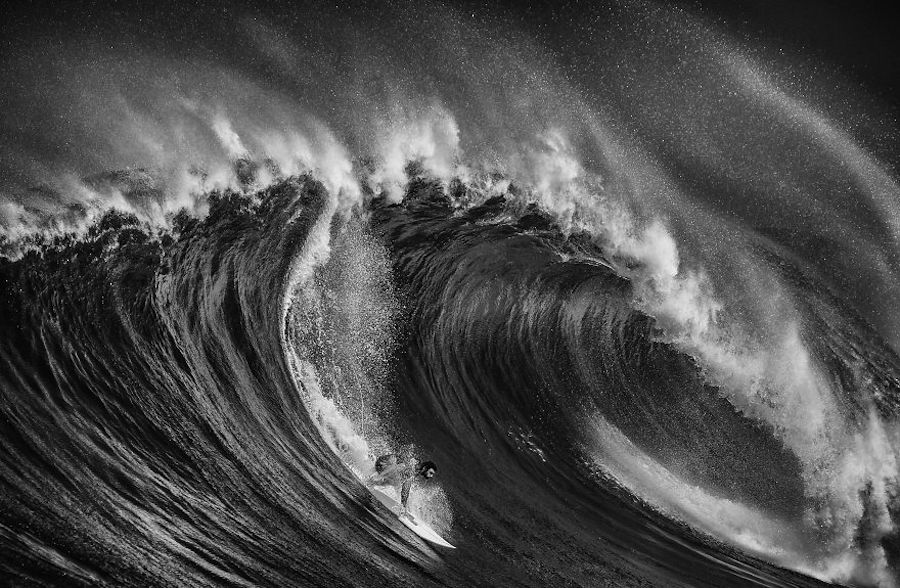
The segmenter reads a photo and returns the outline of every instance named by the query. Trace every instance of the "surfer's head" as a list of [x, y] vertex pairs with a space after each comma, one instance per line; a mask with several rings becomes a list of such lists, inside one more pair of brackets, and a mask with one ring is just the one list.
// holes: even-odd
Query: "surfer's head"
[[432, 478], [436, 473], [437, 469], [435, 464], [430, 461], [424, 461], [419, 463], [417, 470], [418, 474], [428, 479]]

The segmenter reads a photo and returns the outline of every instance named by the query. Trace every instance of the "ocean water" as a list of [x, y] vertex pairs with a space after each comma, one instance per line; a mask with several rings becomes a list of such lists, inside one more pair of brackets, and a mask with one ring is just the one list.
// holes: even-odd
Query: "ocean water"
[[[586, 11], [578, 60], [566, 59], [510, 17], [435, 4], [343, 9], [314, 5], [172, 13], [139, 27], [121, 14], [80, 35], [25, 35], [1, 61], [15, 87], [5, 98], [0, 204], [0, 577], [10, 586], [873, 586], [900, 584], [900, 242], [900, 189], [886, 140], [895, 133], [883, 109], [852, 83], [810, 62], [787, 63], [703, 16], [659, 4], [620, 2]], [[387, 452], [437, 462], [438, 476], [413, 490], [411, 508], [458, 548], [450, 552], [421, 541], [379, 505], [360, 481]]]

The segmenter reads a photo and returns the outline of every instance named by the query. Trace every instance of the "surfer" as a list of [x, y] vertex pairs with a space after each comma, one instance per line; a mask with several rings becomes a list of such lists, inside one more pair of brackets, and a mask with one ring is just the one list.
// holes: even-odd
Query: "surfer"
[[401, 499], [402, 511], [401, 515], [409, 515], [408, 506], [407, 506], [410, 490], [414, 482], [418, 482], [420, 477], [429, 480], [436, 474], [436, 465], [430, 461], [421, 461], [417, 465], [412, 462], [404, 464], [398, 463], [396, 455], [388, 454], [379, 457], [375, 463], [375, 473], [368, 477], [364, 483], [368, 486], [392, 486], [399, 489]]

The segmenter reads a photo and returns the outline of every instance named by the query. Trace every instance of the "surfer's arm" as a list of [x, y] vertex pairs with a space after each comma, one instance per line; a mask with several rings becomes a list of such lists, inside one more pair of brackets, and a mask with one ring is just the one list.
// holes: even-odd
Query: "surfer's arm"
[[404, 510], [408, 510], [408, 506], [407, 506], [409, 495], [413, 480], [411, 477], [403, 482], [401, 489], [401, 503]]

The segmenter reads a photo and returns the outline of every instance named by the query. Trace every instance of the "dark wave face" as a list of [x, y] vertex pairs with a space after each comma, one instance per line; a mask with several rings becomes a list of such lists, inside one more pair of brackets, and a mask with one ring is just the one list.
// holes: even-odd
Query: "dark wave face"
[[[900, 413], [898, 189], [885, 107], [810, 59], [789, 63], [699, 15], [654, 4], [615, 1], [578, 13], [577, 42], [562, 47], [508, 14], [435, 5], [370, 7], [353, 12], [313, 5], [219, 10], [177, 8], [141, 19], [114, 11], [79, 29], [93, 14], [51, 13], [50, 24], [12, 15], [19, 28], [0, 60], [10, 86], [0, 104], [0, 578], [11, 586], [808, 586], [836, 584], [888, 587], [900, 584]], [[363, 483], [384, 453], [437, 463], [437, 477], [414, 487], [409, 507], [458, 548], [447, 551], [420, 540], [374, 499]]]

